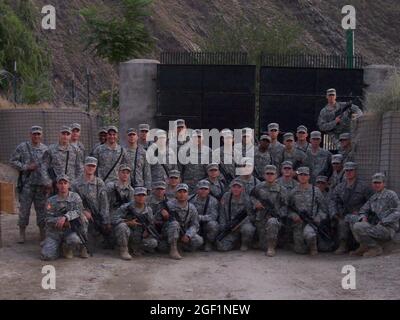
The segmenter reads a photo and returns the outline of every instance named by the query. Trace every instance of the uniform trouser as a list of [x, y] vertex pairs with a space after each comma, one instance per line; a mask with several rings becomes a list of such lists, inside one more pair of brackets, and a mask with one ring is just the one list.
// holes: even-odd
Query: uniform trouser
[[207, 241], [211, 242], [213, 243], [219, 231], [219, 227], [218, 222], [214, 221], [207, 221], [203, 222], [200, 222], [200, 231], [199, 233], [201, 237]]
[[237, 245], [240, 242], [249, 246], [250, 246], [254, 236], [256, 228], [250, 221], [244, 223], [240, 226], [241, 227], [230, 233], [224, 238], [220, 241], [216, 241], [217, 251], [229, 251], [234, 249]]
[[281, 225], [278, 219], [273, 217], [271, 217], [261, 221], [256, 221], [255, 225], [256, 227], [259, 243], [259, 248], [263, 250], [266, 250], [268, 241], [276, 241], [278, 240], [278, 236]]
[[294, 250], [297, 253], [307, 253], [309, 247], [317, 238], [317, 234], [315, 230], [308, 224], [300, 223], [294, 223], [292, 226], [293, 230]]
[[[176, 221], [172, 221], [164, 223], [162, 230], [162, 239], [159, 244], [158, 248], [160, 251], [167, 252], [170, 247], [171, 243], [178, 241], [180, 237], [180, 224]], [[203, 245], [204, 240], [200, 235], [196, 234], [192, 236], [188, 244], [180, 243], [183, 250], [188, 251], [195, 251]]]
[[117, 245], [120, 247], [128, 247], [128, 246], [132, 247], [139, 246], [147, 251], [151, 251], [157, 247], [158, 243], [156, 239], [149, 235], [147, 238], [143, 238], [143, 234], [144, 230], [141, 226], [131, 228], [125, 223], [121, 223], [114, 227], [116, 228], [114, 229]]
[[350, 225], [351, 223], [348, 218], [344, 217], [339, 217], [337, 220], [337, 228], [338, 240], [341, 241], [347, 241], [349, 238], [351, 234]]
[[371, 225], [370, 223], [362, 221], [363, 222], [358, 222], [354, 223], [351, 227], [354, 237], [356, 241], [363, 245], [370, 247], [375, 247], [379, 245], [379, 241], [383, 242], [388, 241], [392, 239], [395, 233], [393, 229], [386, 227], [380, 224], [376, 225]]
[[18, 225], [21, 227], [26, 227], [29, 223], [31, 209], [32, 204], [33, 202], [36, 213], [37, 225], [40, 227], [44, 227], [45, 223], [45, 208], [47, 199], [47, 195], [43, 186], [25, 184], [19, 196], [20, 207], [19, 214], [19, 218]]
[[41, 255], [44, 260], [56, 260], [59, 256], [59, 250], [62, 243], [68, 248], [73, 249], [82, 243], [78, 236], [75, 232], [67, 231], [60, 231], [50, 230], [52, 231], [47, 230], [46, 238], [42, 247]]

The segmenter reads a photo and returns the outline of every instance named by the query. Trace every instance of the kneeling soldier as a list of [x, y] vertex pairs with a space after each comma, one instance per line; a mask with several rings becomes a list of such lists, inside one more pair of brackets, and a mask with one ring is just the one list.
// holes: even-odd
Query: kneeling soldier
[[83, 208], [82, 201], [78, 194], [69, 191], [70, 183], [69, 177], [65, 175], [60, 175], [57, 179], [57, 187], [58, 191], [57, 195], [50, 197], [47, 202], [46, 223], [46, 237], [42, 246], [41, 257], [44, 260], [54, 260], [58, 258], [60, 245], [62, 245], [65, 258], [69, 259], [73, 258], [73, 249], [79, 246], [82, 258], [88, 258], [88, 253], [82, 241], [86, 241], [86, 236], [82, 223], [83, 217]]

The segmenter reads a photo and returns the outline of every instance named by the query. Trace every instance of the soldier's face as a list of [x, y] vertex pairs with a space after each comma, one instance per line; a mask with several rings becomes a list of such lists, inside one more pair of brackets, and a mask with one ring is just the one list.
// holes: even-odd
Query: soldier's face
[[129, 181], [130, 175], [130, 171], [128, 170], [120, 170], [118, 176], [119, 174], [119, 180], [123, 183], [125, 183]]
[[347, 179], [351, 179], [350, 180], [355, 178], [356, 176], [356, 170], [352, 169], [350, 170], [345, 170], [345, 176]]
[[182, 135], [185, 131], [185, 126], [181, 126], [177, 127], [177, 132], [178, 134], [182, 133]]
[[188, 198], [188, 192], [185, 190], [180, 190], [176, 193], [176, 197], [178, 201], [186, 201]]
[[379, 192], [383, 190], [385, 186], [386, 185], [382, 182], [376, 182], [376, 181], [372, 183], [372, 187], [375, 192]]
[[71, 139], [71, 134], [68, 132], [62, 132], [60, 135], [60, 142], [64, 144], [69, 143]]
[[173, 186], [173, 187], [177, 186], [180, 182], [180, 178], [178, 177], [169, 177], [168, 181], [169, 185]]
[[306, 132], [302, 131], [299, 132], [298, 131], [296, 135], [299, 142], [300, 141], [306, 141], [306, 140], [308, 136], [308, 134]]
[[307, 184], [309, 182], [310, 176], [306, 174], [299, 174], [298, 176], [298, 180], [300, 184]]
[[231, 188], [231, 191], [234, 196], [240, 196], [243, 190], [243, 187], [239, 185], [235, 185], [237, 184], [233, 185]]
[[99, 133], [99, 142], [101, 143], [105, 143], [107, 139], [107, 133], [101, 132], [103, 133]]
[[319, 147], [321, 142], [321, 139], [318, 139], [314, 138], [312, 139], [311, 140], [311, 145], [316, 148], [317, 147]]
[[68, 184], [70, 183], [64, 180], [59, 180], [61, 181], [57, 182], [57, 188], [59, 192], [60, 193], [64, 194], [68, 193], [70, 184]]
[[155, 196], [159, 198], [163, 198], [165, 194], [166, 190], [162, 188], [156, 188], [154, 191]]
[[269, 146], [269, 141], [265, 139], [264, 140], [260, 140], [260, 146], [265, 149], [267, 149]]
[[41, 142], [42, 140], [42, 134], [38, 133], [34, 133], [32, 134], [31, 135], [31, 139], [32, 143], [37, 144]]
[[295, 141], [288, 139], [290, 140], [285, 140], [284, 143], [286, 147], [286, 148], [291, 149], [293, 148], [294, 142]]
[[136, 195], [135, 194], [134, 199], [137, 204], [145, 204], [146, 200], [146, 195], [142, 194], [138, 194], [140, 195]]
[[289, 167], [286, 167], [282, 168], [282, 175], [286, 177], [292, 177], [293, 175], [293, 169]]
[[348, 139], [342, 139], [341, 138], [340, 143], [341, 148], [345, 148], [349, 146], [350, 144], [350, 140]]
[[140, 131], [139, 132], [139, 136], [142, 141], [146, 141], [147, 140], [147, 136], [148, 132], [147, 130], [142, 130]]
[[277, 175], [276, 174], [271, 172], [268, 172], [264, 174], [264, 179], [269, 183], [274, 183], [276, 179]]
[[157, 140], [156, 142], [157, 146], [163, 149], [167, 148], [166, 147], [166, 141], [167, 141], [165, 136], [159, 136], [158, 138], [157, 136]]
[[326, 190], [327, 186], [327, 184], [328, 183], [324, 182], [320, 181], [322, 182], [317, 182], [316, 185], [321, 191], [321, 192]]
[[212, 169], [208, 170], [208, 176], [211, 178], [217, 178], [220, 174], [219, 170], [217, 169]]
[[342, 164], [340, 163], [332, 163], [333, 170], [337, 172], [340, 172], [343, 168]]
[[72, 130], [71, 139], [73, 141], [78, 141], [80, 137], [81, 133], [80, 135], [80, 130], [78, 129], [74, 129]]
[[203, 198], [207, 197], [210, 192], [211, 191], [207, 188], [199, 188], [197, 192], [200, 197]]
[[130, 133], [128, 136], [128, 143], [133, 144], [135, 144], [137, 142], [138, 138], [137, 134], [135, 133]]
[[333, 104], [336, 103], [336, 95], [328, 95], [327, 98], [329, 104]]
[[226, 136], [225, 135], [223, 139], [224, 143], [224, 144], [228, 145], [232, 145], [233, 143], [233, 137], [229, 135]]
[[85, 165], [85, 173], [88, 175], [93, 175], [95, 173], [96, 169], [96, 165]]
[[269, 129], [269, 137], [270, 135], [271, 139], [275, 139], [273, 140], [277, 139], [278, 135], [279, 135], [279, 131], [275, 129], [271, 129], [270, 131]]
[[118, 134], [115, 131], [111, 130], [107, 133], [107, 140], [109, 144], [113, 144], [117, 142], [118, 138]]

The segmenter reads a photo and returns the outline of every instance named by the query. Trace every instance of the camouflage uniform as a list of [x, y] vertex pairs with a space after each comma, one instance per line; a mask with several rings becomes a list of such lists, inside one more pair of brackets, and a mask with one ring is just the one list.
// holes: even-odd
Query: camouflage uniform
[[288, 151], [285, 147], [284, 149], [275, 155], [274, 159], [279, 171], [281, 166], [281, 165], [284, 161], [288, 161], [292, 162], [293, 166], [294, 171], [295, 170], [299, 167], [308, 165], [307, 164], [307, 158], [306, 154], [299, 149], [295, 148], [294, 148], [290, 151]]
[[151, 172], [151, 182], [163, 181], [167, 181], [169, 174], [170, 170], [177, 170], [179, 166], [175, 163], [169, 163], [174, 161], [176, 158], [176, 156], [172, 150], [168, 148], [166, 149], [165, 153], [158, 153], [158, 149], [152, 149], [153, 147], [156, 148], [156, 144], [152, 144], [154, 145], [147, 150], [154, 153], [158, 160], [158, 163], [150, 164]]
[[[224, 153], [224, 146], [221, 147], [215, 150], [215, 154], [219, 154], [220, 158], [219, 164], [226, 173], [226, 175], [230, 175], [230, 178], [234, 178], [236, 176], [235, 167], [234, 153], [234, 149], [232, 147], [232, 153], [226, 152], [228, 153]], [[225, 181], [229, 181], [229, 178], [224, 176]], [[221, 175], [223, 175], [222, 173], [221, 171]], [[227, 162], [229, 161], [230, 163]]]
[[110, 217], [112, 217], [115, 213], [123, 204], [129, 203], [133, 199], [134, 191], [130, 184], [124, 185], [118, 181], [110, 182], [106, 185], [107, 196], [109, 204]]
[[[26, 141], [18, 146], [10, 158], [10, 164], [20, 172], [23, 185], [22, 191], [19, 195], [19, 200], [20, 204], [18, 225], [21, 227], [25, 227], [29, 224], [29, 220], [32, 203], [34, 203], [36, 213], [37, 225], [41, 228], [43, 228], [45, 224], [45, 208], [47, 197], [44, 187], [44, 183], [40, 167], [44, 153], [47, 151], [47, 147], [42, 143], [35, 148], [30, 141]], [[34, 171], [27, 171], [27, 168], [31, 162], [35, 162], [39, 167]]]
[[336, 186], [344, 181], [344, 172], [343, 168], [340, 172], [334, 171], [329, 179], [329, 182], [330, 192], [331, 194], [336, 187]]
[[292, 178], [288, 181], [285, 180], [283, 176], [281, 176], [276, 180], [277, 184], [278, 184], [286, 188], [287, 192], [289, 192], [295, 188], [295, 187], [299, 185], [299, 182]]
[[166, 192], [167, 193], [165, 193], [168, 200], [172, 200], [176, 198], [175, 197], [177, 190], [176, 192], [176, 188], [177, 187], [173, 188], [172, 189], [170, 185], [167, 185]]
[[311, 149], [311, 145], [310, 143], [306, 141], [307, 142], [303, 145], [300, 145], [298, 141], [295, 144], [295, 148], [296, 148], [307, 154], [307, 152]]
[[309, 169], [310, 167], [310, 183], [314, 183], [317, 176], [330, 176], [331, 170], [331, 156], [332, 156], [330, 152], [321, 148], [320, 147], [316, 153], [313, 152], [312, 148], [310, 148], [307, 154]]
[[[61, 216], [59, 211], [63, 208], [67, 207], [67, 212], [65, 215], [68, 221], [78, 219], [82, 222], [84, 219], [82, 201], [78, 194], [70, 191], [66, 199], [62, 199], [57, 195], [50, 197], [47, 202], [46, 223], [46, 238], [43, 244], [41, 254], [43, 260], [54, 260], [58, 258], [60, 246], [62, 244], [68, 248], [73, 249], [82, 244], [76, 232], [72, 232], [71, 229], [61, 230], [56, 229], [55, 225], [57, 221]], [[79, 231], [83, 233], [85, 232], [83, 228]]]
[[[96, 148], [93, 152], [93, 157], [97, 158], [98, 162], [98, 166], [97, 171], [99, 177], [106, 183], [118, 180], [118, 168], [120, 164], [128, 164], [128, 160], [127, 158], [126, 151], [123, 147], [118, 144], [114, 150], [106, 143]], [[113, 166], [115, 167], [110, 173], [105, 180], [106, 176], [109, 172]], [[114, 164], [118, 161], [119, 162], [114, 166]]]
[[353, 146], [349, 149], [343, 149], [339, 147], [339, 152], [343, 157], [343, 163], [349, 162], [353, 162], [355, 160], [354, 153], [355, 153], [354, 146]]
[[214, 182], [210, 180], [212, 179], [207, 178], [206, 180], [210, 183], [210, 194], [218, 200], [218, 201], [221, 200], [221, 199], [225, 192], [226, 187], [224, 182], [219, 176]]
[[146, 158], [146, 150], [141, 146], [136, 147], [138, 148], [132, 149], [129, 147], [126, 148], [126, 158], [128, 165], [132, 168], [131, 175], [131, 184], [136, 187], [137, 186], [142, 186], [149, 190], [151, 189], [151, 183], [152, 181], [150, 165]]
[[246, 193], [249, 197], [251, 192], [258, 184], [262, 183], [254, 176], [251, 176], [247, 178], [244, 177], [246, 176], [239, 176], [235, 179], [243, 183], [245, 190]]
[[285, 160], [283, 160], [281, 161], [282, 156], [281, 156], [285, 148], [285, 146], [281, 143], [278, 141], [274, 141], [276, 142], [271, 142], [268, 148], [268, 152], [269, 152], [272, 158], [272, 164], [278, 167], [279, 168], [281, 162]]
[[77, 149], [77, 150], [80, 154], [81, 159], [85, 159], [85, 148], [82, 142], [80, 141], [76, 141], [78, 142], [71, 142], [71, 145]]
[[264, 180], [263, 175], [264, 169], [266, 165], [271, 165], [273, 161], [271, 155], [268, 151], [262, 152], [257, 148], [255, 149], [254, 160], [254, 173], [258, 179], [263, 180]]

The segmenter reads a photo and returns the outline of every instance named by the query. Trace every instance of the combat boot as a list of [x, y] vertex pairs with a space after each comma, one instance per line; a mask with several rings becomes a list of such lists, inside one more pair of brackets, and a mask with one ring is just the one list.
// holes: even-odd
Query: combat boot
[[20, 244], [24, 244], [25, 242], [25, 237], [26, 239], [25, 235], [26, 227], [20, 227], [19, 230], [19, 238], [18, 243]]
[[358, 248], [355, 250], [350, 252], [350, 256], [363, 256], [363, 254], [369, 250], [368, 246], [361, 244], [360, 244]]
[[317, 241], [315, 238], [310, 244], [309, 249], [310, 247], [310, 254], [311, 256], [315, 256], [318, 255]]
[[363, 255], [363, 257], [375, 257], [381, 255], [383, 252], [383, 250], [381, 246], [377, 245], [377, 246], [369, 248]]
[[72, 259], [73, 257], [73, 251], [71, 247], [65, 245], [64, 244], [63, 249], [64, 258], [68, 259]]
[[338, 248], [334, 253], [334, 254], [339, 255], [344, 254], [348, 251], [347, 249], [347, 245], [345, 240], [341, 240]]
[[267, 248], [266, 255], [270, 257], [271, 257], [275, 256], [276, 252], [275, 250], [276, 246], [276, 240], [268, 240], [267, 243]]
[[46, 237], [46, 232], [44, 227], [40, 227], [39, 229], [40, 233], [40, 242], [44, 241]]
[[88, 258], [89, 256], [89, 255], [86, 248], [83, 246], [81, 246], [80, 253], [80, 257], [83, 258]]
[[210, 241], [206, 241], [204, 249], [205, 252], [209, 252], [212, 251], [212, 243]]
[[120, 257], [124, 260], [132, 260], [132, 256], [129, 253], [128, 247], [120, 247]]
[[182, 257], [179, 253], [177, 246], [177, 242], [175, 241], [172, 243], [171, 244], [169, 256], [173, 259], [179, 260], [183, 258]]

